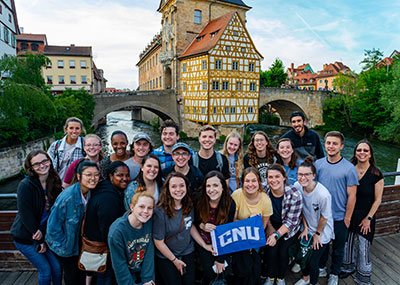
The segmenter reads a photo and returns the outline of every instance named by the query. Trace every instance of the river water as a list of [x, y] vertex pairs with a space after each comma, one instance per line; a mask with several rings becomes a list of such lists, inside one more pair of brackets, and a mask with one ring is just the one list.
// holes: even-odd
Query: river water
[[[137, 132], [146, 132], [151, 138], [155, 147], [161, 146], [161, 142], [159, 132], [153, 129], [153, 127], [141, 122], [132, 121], [130, 112], [126, 111], [111, 112], [107, 117], [107, 124], [99, 128], [96, 132], [102, 139], [105, 153], [109, 155], [112, 151], [110, 143], [110, 137], [112, 132], [116, 130], [121, 130], [125, 132], [130, 140]], [[372, 140], [371, 142], [374, 148], [374, 152], [378, 165], [383, 172], [391, 172], [396, 171], [398, 158], [400, 158], [400, 146], [390, 144]], [[275, 146], [280, 137], [282, 135], [290, 129], [286, 127], [260, 125], [255, 124], [248, 126], [252, 131], [257, 130], [262, 130], [266, 132]], [[346, 134], [345, 146], [341, 153], [345, 158], [350, 159], [353, 153], [354, 145], [363, 138], [354, 134]], [[21, 177], [17, 177], [0, 185], [0, 193], [15, 193]], [[0, 210], [5, 209], [16, 209], [16, 202], [12, 200], [0, 200]], [[188, 139], [184, 142], [188, 143], [193, 150], [198, 151], [199, 145], [198, 140]], [[394, 177], [389, 177], [385, 179], [385, 184], [389, 185], [394, 183]], [[222, 143], [217, 143], [216, 149], [222, 149]], [[317, 131], [322, 139], [325, 132]], [[247, 149], [247, 144], [244, 148]]]

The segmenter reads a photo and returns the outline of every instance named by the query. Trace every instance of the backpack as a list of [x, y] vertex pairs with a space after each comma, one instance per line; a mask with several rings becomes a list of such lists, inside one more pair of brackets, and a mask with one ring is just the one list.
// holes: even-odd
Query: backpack
[[[216, 152], [217, 166], [217, 170], [218, 168], [220, 172], [222, 172], [223, 164], [222, 154], [219, 152], [214, 151], [215, 154]], [[199, 157], [198, 153], [194, 153], [192, 157], [193, 163], [194, 166], [198, 168], [199, 168]]]
[[[58, 149], [61, 144], [62, 140], [58, 140], [56, 143], [56, 144], [54, 152], [55, 157], [56, 155], [57, 161], [57, 168], [56, 166], [57, 173], [60, 169], [58, 168], [60, 168], [59, 163], [59, 154]], [[83, 157], [87, 156], [86, 155], [86, 153], [84, 149], [84, 140], [85, 139], [81, 138], [81, 148]]]

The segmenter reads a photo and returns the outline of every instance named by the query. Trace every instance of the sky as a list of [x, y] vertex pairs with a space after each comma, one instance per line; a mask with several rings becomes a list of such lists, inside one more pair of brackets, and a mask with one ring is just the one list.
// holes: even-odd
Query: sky
[[[287, 68], [293, 63], [297, 66], [308, 62], [315, 72], [322, 69], [323, 64], [341, 61], [358, 73], [361, 69], [360, 62], [364, 57], [364, 49], [379, 48], [388, 57], [395, 49], [400, 51], [400, 1], [376, 0], [329, 0], [325, 1], [307, 0], [243, 0], [251, 9], [247, 14], [247, 28], [259, 52], [263, 55], [262, 70], [268, 69], [276, 58], [280, 58]], [[15, 0], [19, 25], [24, 28], [25, 33], [46, 34], [49, 45], [67, 45], [92, 46], [93, 57], [97, 67], [103, 69], [108, 87], [136, 89], [138, 85], [138, 71], [136, 64], [139, 59], [139, 54], [161, 29], [161, 15], [157, 11], [160, 0]]]

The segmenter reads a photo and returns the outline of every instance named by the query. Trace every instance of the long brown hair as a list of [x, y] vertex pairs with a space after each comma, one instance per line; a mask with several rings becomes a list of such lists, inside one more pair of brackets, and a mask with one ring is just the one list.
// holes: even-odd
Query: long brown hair
[[[244, 181], [246, 176], [251, 173], [255, 174], [256, 177], [258, 182], [259, 187], [258, 192], [263, 192], [263, 190], [260, 175], [258, 169], [254, 167], [247, 167], [243, 172], [241, 179], [242, 185], [244, 185]], [[245, 193], [244, 186], [243, 188], [243, 193]]]
[[28, 176], [32, 177], [38, 177], [38, 175], [32, 166], [31, 162], [32, 158], [40, 154], [45, 155], [50, 162], [49, 171], [48, 176], [46, 180], [46, 190], [50, 205], [53, 205], [57, 197], [62, 191], [61, 180], [58, 174], [55, 170], [53, 166], [52, 161], [49, 155], [45, 151], [41, 150], [32, 150], [28, 155], [25, 160], [24, 164], [24, 168]]
[[350, 160], [353, 165], [357, 165], [358, 161], [356, 157], [356, 151], [358, 146], [362, 143], [364, 143], [368, 145], [370, 150], [371, 157], [370, 157], [369, 161], [371, 168], [371, 173], [378, 176], [381, 175], [382, 175], [382, 173], [378, 167], [376, 166], [376, 162], [372, 146], [370, 142], [366, 139], [362, 139], [364, 140], [359, 141], [354, 148], [353, 155], [353, 156]]
[[217, 209], [216, 214], [217, 218], [216, 221], [216, 225], [225, 224], [228, 220], [229, 211], [231, 206], [232, 200], [226, 181], [223, 175], [218, 171], [209, 171], [205, 177], [203, 181], [203, 185], [202, 185], [199, 199], [197, 203], [197, 213], [201, 223], [208, 223], [210, 220], [210, 199], [206, 192], [207, 180], [213, 177], [217, 177], [221, 184], [223, 189], [222, 193]]
[[230, 133], [229, 133], [225, 140], [223, 148], [222, 153], [227, 159], [229, 163], [229, 154], [227, 149], [227, 145], [230, 138], [237, 138], [239, 141], [239, 147], [236, 153], [237, 155], [237, 159], [235, 162], [235, 167], [237, 175], [237, 176], [241, 174], [243, 170], [244, 165], [243, 160], [243, 142], [241, 137], [240, 134], [234, 131]]
[[171, 179], [175, 177], [178, 177], [183, 179], [185, 183], [186, 189], [186, 194], [182, 200], [182, 214], [185, 216], [189, 215], [193, 207], [192, 201], [190, 197], [190, 191], [189, 182], [187, 178], [183, 174], [175, 172], [171, 172], [167, 177], [164, 183], [162, 192], [161, 192], [158, 206], [162, 208], [170, 219], [174, 216], [175, 205], [173, 197], [171, 196], [169, 188]]
[[259, 134], [260, 135], [264, 136], [267, 142], [266, 149], [267, 159], [267, 163], [273, 163], [274, 161], [274, 155], [276, 154], [276, 150], [273, 147], [269, 138], [265, 132], [261, 131], [258, 131], [254, 133], [252, 137], [246, 153], [247, 154], [249, 158], [249, 162], [250, 166], [255, 167], [257, 167], [258, 161], [257, 163], [257, 158], [256, 149], [254, 145], [255, 136]]
[[277, 153], [276, 155], [277, 159], [277, 163], [284, 165], [284, 164], [283, 160], [278, 151], [280, 143], [284, 142], [286, 141], [290, 143], [293, 150], [290, 161], [289, 162], [289, 168], [293, 170], [297, 165], [298, 156], [295, 150], [293, 142], [288, 138], [283, 138], [279, 140], [276, 147]]

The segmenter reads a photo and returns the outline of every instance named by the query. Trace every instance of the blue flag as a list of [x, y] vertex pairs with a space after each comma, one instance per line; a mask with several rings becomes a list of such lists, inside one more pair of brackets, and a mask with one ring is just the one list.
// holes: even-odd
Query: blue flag
[[214, 250], [217, 254], [215, 255], [221, 255], [229, 253], [241, 251], [249, 249], [263, 247], [266, 243], [266, 239], [263, 225], [261, 216], [258, 215], [253, 217], [246, 219], [238, 221], [217, 226], [215, 230], [211, 232], [212, 244]]

